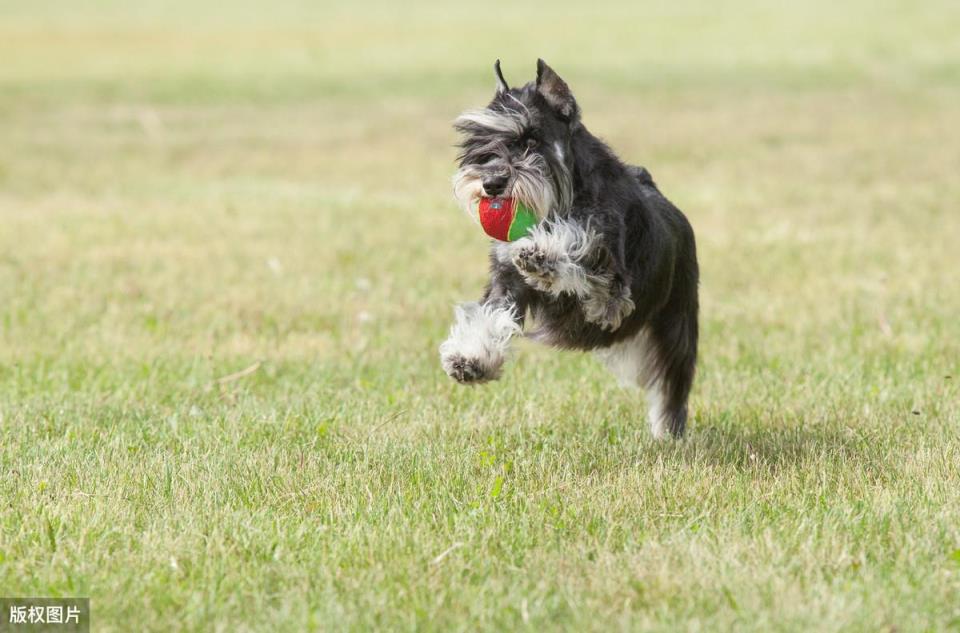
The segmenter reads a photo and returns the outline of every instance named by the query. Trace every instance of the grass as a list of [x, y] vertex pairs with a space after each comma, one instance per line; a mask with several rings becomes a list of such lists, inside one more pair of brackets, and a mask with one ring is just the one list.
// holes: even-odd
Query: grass
[[[0, 11], [0, 450], [0, 596], [91, 596], [94, 630], [863, 630], [912, 631], [960, 629], [960, 229], [959, 12], [951, 2], [736, 3], [717, 16], [712, 6], [556, 5], [552, 8], [392, 5], [129, 3], [103, 0], [96, 8], [53, 1], [5, 3]], [[484, 279], [486, 241], [451, 203], [453, 116], [488, 99], [496, 56], [513, 82], [530, 79], [539, 54], [571, 81], [589, 125], [629, 160], [647, 165], [697, 229], [702, 271], [702, 355], [688, 440], [658, 444], [648, 437], [641, 396], [620, 390], [591, 357], [520, 344], [503, 381], [473, 390], [452, 385], [438, 367], [436, 350], [450, 323], [452, 303], [477, 297]]]

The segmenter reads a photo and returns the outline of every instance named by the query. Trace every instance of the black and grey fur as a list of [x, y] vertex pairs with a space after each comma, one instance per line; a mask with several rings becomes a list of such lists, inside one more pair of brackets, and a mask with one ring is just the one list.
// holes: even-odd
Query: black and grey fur
[[623, 382], [647, 388], [650, 426], [655, 436], [683, 434], [687, 417], [687, 402], [695, 371], [698, 335], [698, 268], [693, 230], [684, 215], [662, 195], [647, 170], [622, 163], [609, 148], [582, 125], [579, 107], [566, 83], [542, 60], [538, 60], [536, 81], [519, 88], [509, 88], [496, 62], [497, 92], [487, 108], [464, 112], [454, 124], [463, 137], [453, 191], [468, 212], [480, 196], [513, 195], [537, 212], [542, 221], [530, 235], [512, 243], [492, 243], [490, 283], [479, 302], [458, 305], [450, 337], [440, 347], [442, 366], [451, 377], [465, 385], [498, 378], [511, 338], [521, 332], [528, 312], [536, 324], [529, 337], [558, 347], [595, 351]]

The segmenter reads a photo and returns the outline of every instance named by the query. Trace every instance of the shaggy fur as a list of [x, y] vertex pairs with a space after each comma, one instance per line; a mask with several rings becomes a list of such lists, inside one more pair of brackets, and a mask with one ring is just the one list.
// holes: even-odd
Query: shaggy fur
[[452, 378], [467, 385], [498, 378], [511, 337], [521, 332], [529, 313], [536, 324], [529, 337], [558, 347], [594, 351], [624, 383], [647, 389], [651, 430], [655, 436], [683, 434], [687, 417], [687, 402], [695, 371], [698, 335], [698, 269], [693, 231], [684, 215], [662, 195], [647, 170], [622, 163], [608, 147], [582, 126], [579, 107], [565, 82], [540, 59], [535, 82], [511, 89], [496, 64], [497, 92], [486, 109], [464, 112], [453, 125], [462, 135], [460, 166], [454, 177], [454, 194], [464, 209], [471, 212], [480, 196], [516, 196], [543, 220], [529, 235], [513, 243], [494, 242], [491, 249], [490, 282], [480, 302], [459, 306], [450, 337], [440, 348], [443, 368]]

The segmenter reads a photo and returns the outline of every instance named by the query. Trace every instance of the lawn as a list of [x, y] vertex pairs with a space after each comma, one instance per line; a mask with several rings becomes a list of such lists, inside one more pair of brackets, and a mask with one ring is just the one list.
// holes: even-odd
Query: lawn
[[[0, 4], [0, 596], [90, 596], [94, 630], [537, 630], [940, 631], [960, 628], [960, 12], [954, 2], [657, 3], [467, 4], [96, 2], [14, 0]], [[592, 356], [520, 343], [500, 383], [462, 388], [443, 375], [437, 355], [457, 302], [477, 299], [485, 278], [487, 240], [451, 200], [455, 115], [490, 98], [496, 57], [513, 84], [532, 79], [540, 55], [571, 83], [588, 125], [629, 161], [645, 165], [696, 228], [702, 273], [702, 349], [687, 440], [658, 442], [648, 436], [642, 394], [621, 390]]]

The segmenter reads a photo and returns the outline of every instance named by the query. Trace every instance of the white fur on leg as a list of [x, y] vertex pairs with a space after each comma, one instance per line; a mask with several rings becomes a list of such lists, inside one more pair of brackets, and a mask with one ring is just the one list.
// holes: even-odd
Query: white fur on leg
[[648, 420], [652, 436], [657, 439], [664, 438], [668, 433], [668, 427], [667, 412], [665, 408], [666, 400], [662, 382], [659, 379], [647, 387], [646, 394], [648, 409]]
[[566, 294], [579, 298], [586, 321], [614, 331], [635, 308], [628, 287], [615, 283], [612, 273], [606, 270], [594, 271], [588, 268], [587, 261], [597, 256], [598, 249], [604, 248], [599, 235], [578, 223], [560, 218], [542, 223], [532, 229], [529, 236], [511, 244], [510, 260], [531, 287], [555, 296]]
[[579, 223], [559, 219], [551, 221], [546, 221], [532, 228], [529, 236], [511, 244], [512, 261], [526, 281], [533, 287], [555, 296], [567, 293], [583, 299], [591, 295], [597, 282], [604, 282], [603, 278], [589, 273], [581, 263], [598, 246], [600, 239], [596, 233], [583, 227]]
[[641, 330], [637, 335], [606, 348], [597, 350], [596, 355], [617, 379], [622, 387], [629, 388], [645, 387], [648, 410], [648, 419], [652, 435], [656, 438], [662, 438], [667, 434], [666, 396], [663, 383], [657, 376], [654, 355], [650, 338], [646, 330]]
[[598, 358], [613, 374], [617, 379], [620, 385], [626, 388], [633, 388], [649, 385], [653, 376], [653, 357], [650, 337], [644, 328], [634, 336], [614, 344], [606, 348], [597, 349], [595, 353]]
[[440, 347], [441, 363], [447, 374], [461, 383], [477, 383], [496, 379], [505, 360], [511, 338], [520, 331], [513, 306], [491, 305], [481, 305], [475, 302], [458, 305], [455, 309], [455, 321], [448, 338]]

